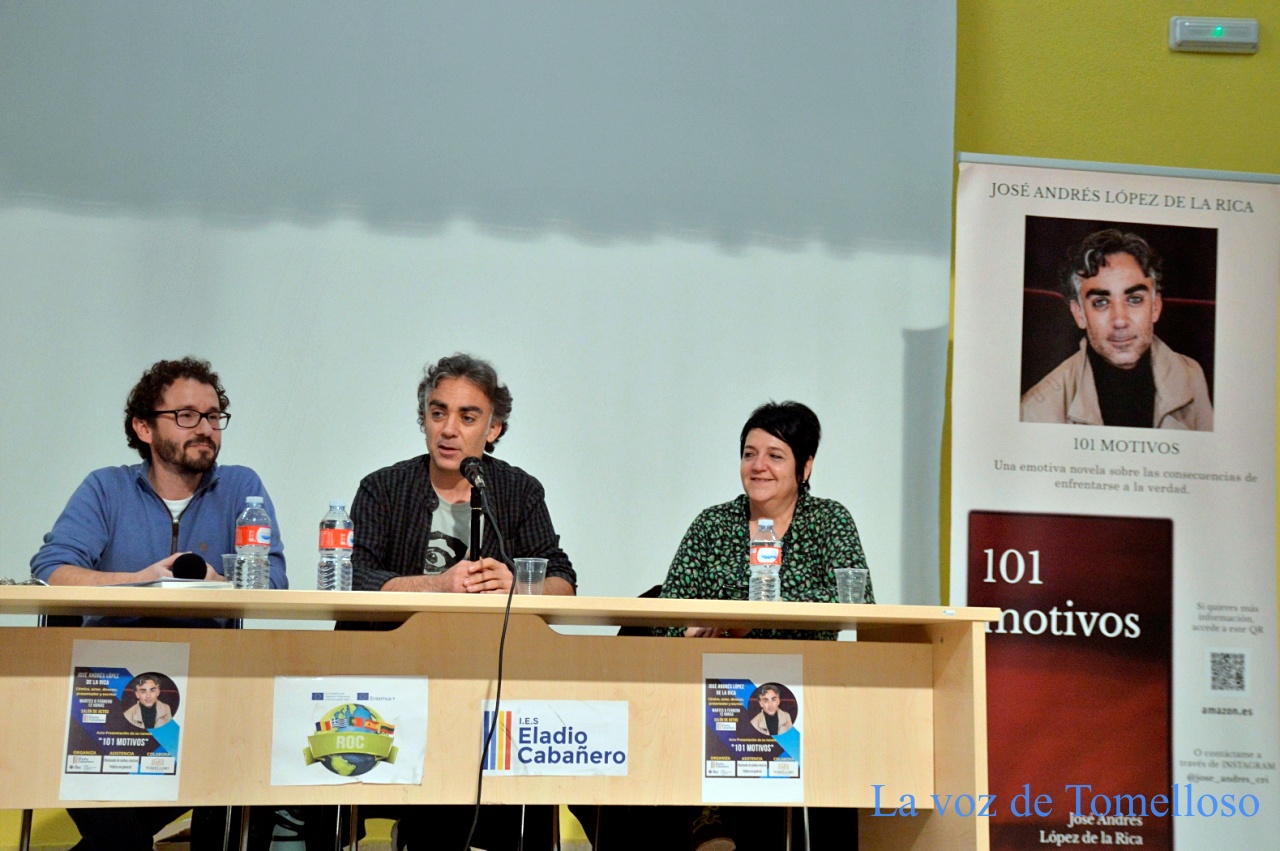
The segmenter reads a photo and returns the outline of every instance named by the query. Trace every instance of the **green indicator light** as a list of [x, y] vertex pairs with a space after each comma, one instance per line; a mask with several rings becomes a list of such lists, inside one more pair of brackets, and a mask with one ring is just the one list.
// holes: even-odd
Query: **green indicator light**
[[1213, 31], [1213, 37], [1221, 37], [1223, 34], [1223, 26], [1216, 26]]

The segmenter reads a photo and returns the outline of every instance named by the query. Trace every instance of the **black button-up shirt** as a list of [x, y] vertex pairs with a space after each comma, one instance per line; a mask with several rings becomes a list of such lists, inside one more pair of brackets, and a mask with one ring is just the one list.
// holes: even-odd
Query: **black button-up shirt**
[[[395, 576], [420, 575], [423, 570], [433, 515], [440, 500], [429, 479], [429, 456], [425, 454], [370, 473], [361, 482], [352, 505], [353, 537], [353, 589], [358, 590], [378, 590]], [[576, 573], [560, 545], [545, 503], [544, 487], [533, 476], [488, 454], [482, 458], [490, 507], [502, 531], [509, 558], [535, 557], [548, 559], [547, 577], [560, 577], [576, 588]], [[491, 524], [486, 523], [480, 550], [481, 557], [499, 558], [496, 534]]]

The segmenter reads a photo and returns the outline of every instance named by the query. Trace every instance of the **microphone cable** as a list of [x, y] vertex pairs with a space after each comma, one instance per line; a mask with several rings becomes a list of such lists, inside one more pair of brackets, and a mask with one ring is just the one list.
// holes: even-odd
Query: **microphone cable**
[[[479, 489], [482, 509], [497, 538], [500, 559], [511, 573], [511, 580], [505, 606], [498, 653], [497, 677], [493, 715], [486, 730], [481, 754], [476, 787], [476, 801], [474, 809], [473, 820], [462, 851], [469, 851], [478, 823], [480, 815], [485, 764], [494, 733], [498, 722], [502, 689], [505, 653], [505, 645], [513, 596], [515, 588], [515, 572], [513, 563], [507, 554], [503, 535], [489, 504], [486, 487], [477, 487], [473, 480], [473, 488]], [[520, 851], [523, 843], [523, 829], [517, 842], [516, 851]]]

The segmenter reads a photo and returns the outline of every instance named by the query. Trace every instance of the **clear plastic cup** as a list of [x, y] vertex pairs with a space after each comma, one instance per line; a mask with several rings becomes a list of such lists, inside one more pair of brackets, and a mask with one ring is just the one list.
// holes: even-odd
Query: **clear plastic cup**
[[539, 595], [543, 594], [546, 571], [548, 560], [544, 558], [518, 558], [514, 560], [515, 566], [515, 593], [521, 595]]
[[243, 557], [235, 553], [222, 555], [222, 574], [226, 580], [230, 583], [232, 588], [238, 588], [242, 587], [242, 582], [241, 575], [243, 563]]
[[869, 571], [864, 568], [836, 568], [837, 599], [841, 603], [862, 604], [865, 600]]

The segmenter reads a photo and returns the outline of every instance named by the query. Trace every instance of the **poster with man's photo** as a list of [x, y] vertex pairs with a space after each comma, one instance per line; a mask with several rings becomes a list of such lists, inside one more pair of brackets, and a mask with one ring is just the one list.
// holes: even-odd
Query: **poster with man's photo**
[[[1057, 807], [1046, 817], [1006, 809], [991, 829], [993, 850], [1052, 844], [1139, 844], [1151, 848], [1264, 847], [1280, 829], [1280, 697], [1277, 692], [1276, 515], [1277, 294], [1280, 290], [1280, 178], [1076, 163], [1014, 162], [965, 155], [957, 189], [952, 427], [951, 604], [999, 606], [1003, 617], [987, 629], [990, 788], [1006, 799], [1028, 788], [1051, 796]], [[1210, 819], [1167, 806], [1175, 790], [1207, 810], [1229, 806], [1253, 815]], [[1070, 815], [1077, 802], [1067, 784], [1081, 791], [1084, 810]]]
[[703, 756], [703, 799], [709, 802], [799, 802], [803, 800], [802, 758], [803, 702], [803, 657], [798, 655], [758, 654], [703, 654], [705, 746]]
[[189, 645], [175, 642], [101, 641], [76, 640], [73, 649], [68, 722], [59, 797], [66, 801], [125, 801], [176, 800], [179, 792], [181, 731], [184, 719]]

